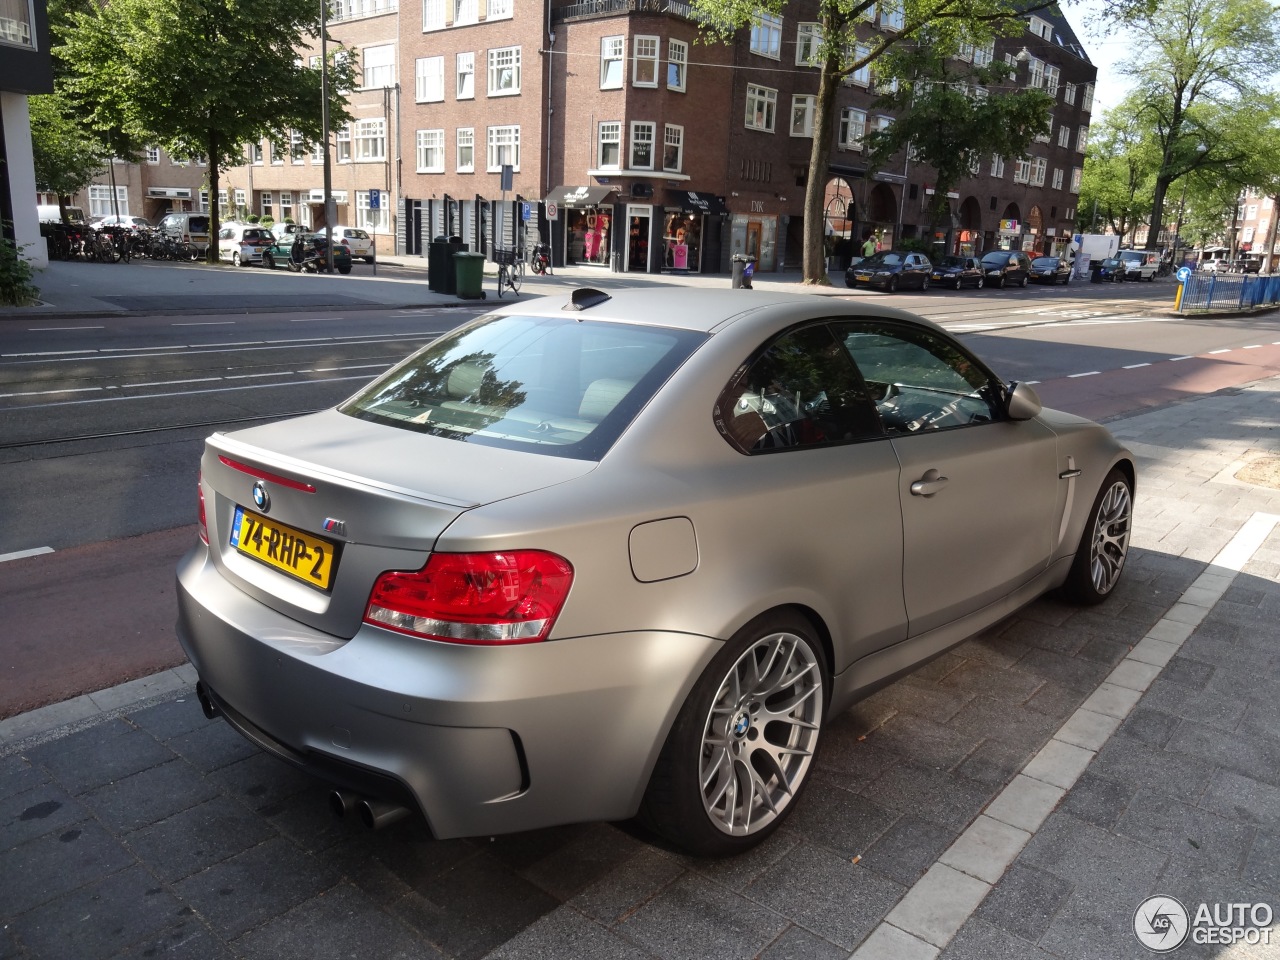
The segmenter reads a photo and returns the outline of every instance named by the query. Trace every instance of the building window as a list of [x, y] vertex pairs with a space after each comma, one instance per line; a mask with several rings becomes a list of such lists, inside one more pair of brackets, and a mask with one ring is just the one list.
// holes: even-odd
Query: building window
[[1066, 104], [1074, 105], [1076, 101], [1076, 85], [1071, 83], [1067, 83], [1063, 85], [1063, 99]]
[[417, 102], [439, 102], [444, 100], [443, 71], [444, 60], [443, 56], [417, 58], [415, 65], [415, 94]]
[[210, 195], [208, 190], [200, 190], [198, 196], [199, 210], [203, 212], [209, 212], [209, 197]]
[[355, 158], [358, 162], [382, 162], [386, 160], [386, 122], [384, 118], [361, 120], [356, 122], [354, 134]]
[[1013, 175], [1013, 181], [1016, 183], [1028, 183], [1031, 175], [1031, 162], [1029, 158], [1020, 158], [1015, 163], [1015, 169]]
[[1060, 72], [1059, 68], [1047, 64], [1044, 71], [1045, 83], [1045, 92], [1052, 96], [1056, 96], [1058, 92], [1060, 81]]
[[879, 7], [879, 24], [882, 30], [893, 32], [898, 32], [902, 30], [905, 24], [905, 17], [903, 8], [897, 0], [881, 0]]
[[1257, 218], [1258, 210], [1257, 204], [1248, 204], [1245, 209], [1245, 220], [1254, 220]]
[[621, 168], [621, 123], [614, 121], [598, 123], [598, 137], [597, 168], [616, 170]]
[[683, 144], [683, 126], [666, 124], [664, 130], [664, 146], [663, 171], [678, 173], [682, 171]]
[[621, 36], [602, 37], [601, 48], [600, 89], [607, 89], [622, 88], [624, 81], [625, 38]]
[[1051, 107], [1050, 109], [1046, 126], [1043, 132], [1039, 133], [1035, 136], [1035, 142], [1042, 143], [1048, 143], [1051, 138], [1051, 134], [1053, 126], [1053, 112]]
[[983, 67], [988, 66], [994, 61], [994, 41], [990, 41], [984, 46], [974, 48], [973, 60], [974, 66]]
[[293, 207], [293, 191], [281, 192], [280, 203], [281, 221], [287, 221], [292, 219]]
[[446, 25], [444, 0], [423, 0], [423, 32], [444, 29]]
[[[89, 210], [89, 216], [110, 216], [116, 213], [111, 201], [111, 187], [107, 185], [92, 185], [88, 188]], [[127, 185], [116, 185], [116, 199], [119, 215], [124, 216], [129, 215]]]
[[[863, 86], [870, 86], [870, 70], [868, 65], [864, 64], [849, 75], [849, 82]], [[870, 50], [867, 46], [859, 44], [855, 46], [854, 58], [855, 56], [855, 62], [861, 61], [870, 55]]]
[[474, 84], [475, 56], [474, 52], [457, 53], [456, 64], [456, 98], [459, 100], [474, 99]]
[[1064, 182], [1064, 174], [1063, 170], [1059, 168], [1054, 169], [1052, 181], [1052, 188], [1055, 190], [1061, 190]]
[[294, 130], [290, 130], [290, 145], [289, 147], [291, 162], [296, 165], [304, 162], [306, 154], [306, 147], [301, 132]]
[[246, 210], [246, 191], [243, 189], [236, 189], [234, 192], [234, 196], [236, 212]]
[[652, 170], [654, 165], [654, 146], [656, 126], [651, 122], [632, 122], [630, 129], [630, 154], [629, 167], [634, 169], [647, 170]]
[[325, 143], [316, 143], [311, 145], [311, 160], [312, 164], [322, 164], [324, 160], [325, 147]]
[[1070, 144], [1070, 129], [1065, 123], [1059, 127], [1058, 144], [1061, 147], [1068, 147]]
[[488, 50], [488, 83], [487, 92], [489, 96], [505, 96], [519, 94], [521, 89], [521, 46]]
[[1036, 58], [1032, 57], [1028, 59], [1028, 79], [1027, 86], [1030, 88], [1043, 88], [1045, 81], [1044, 62]]
[[1083, 125], [1078, 128], [1076, 147], [1076, 151], [1083, 153], [1086, 149], [1089, 129], [1087, 125]]
[[418, 130], [416, 134], [416, 170], [420, 173], [445, 173], [444, 148], [444, 132], [441, 128], [434, 130]]
[[806, 22], [797, 25], [796, 57], [795, 61], [797, 65], [815, 67], [820, 66], [819, 51], [821, 40], [821, 27], [820, 23]]
[[1030, 183], [1034, 186], [1043, 186], [1045, 182], [1047, 167], [1047, 161], [1043, 158], [1037, 157], [1032, 160]]
[[273, 193], [269, 191], [262, 191], [260, 194], [260, 214], [265, 217], [270, 217], [274, 220], [273, 212], [274, 204], [274, 200]]
[[849, 149], [861, 151], [865, 140], [867, 113], [863, 110], [852, 108], [846, 108], [842, 111], [840, 124], [839, 139], [840, 144]]
[[371, 232], [386, 232], [389, 212], [384, 206], [377, 209], [371, 209], [369, 191], [356, 191], [356, 226]]
[[991, 176], [995, 178], [1000, 178], [1004, 177], [1005, 163], [1002, 156], [998, 155], [993, 155], [991, 165]]
[[459, 128], [456, 133], [457, 151], [457, 173], [470, 173], [474, 171], [474, 128]]
[[1083, 90], [1081, 108], [1087, 112], [1091, 112], [1093, 107], [1094, 91], [1094, 83], [1089, 83], [1084, 86]]
[[812, 137], [814, 116], [816, 104], [816, 96], [810, 95], [794, 95], [792, 99], [791, 127], [790, 132], [792, 137]]
[[502, 165], [510, 165], [514, 170], [519, 171], [520, 139], [520, 127], [516, 125], [489, 127], [487, 131], [487, 172], [501, 172]]
[[477, 0], [453, 0], [454, 6], [453, 26], [461, 26], [478, 23], [478, 7]]
[[658, 62], [659, 38], [655, 36], [636, 36], [633, 40], [633, 85], [643, 87], [656, 87], [658, 83]]
[[668, 46], [667, 85], [669, 89], [683, 92], [686, 88], [686, 79], [688, 46], [685, 42], [672, 39], [668, 39]]
[[747, 88], [745, 125], [749, 128], [769, 132], [773, 132], [775, 125], [775, 119], [777, 90], [753, 84], [749, 84]]
[[1051, 40], [1053, 36], [1053, 28], [1051, 24], [1034, 16], [1030, 16], [1028, 30], [1036, 36], [1046, 40]]
[[160, 163], [160, 149], [155, 146], [148, 146], [145, 150], [145, 158], [147, 163], [153, 165]]
[[1080, 189], [1081, 180], [1082, 174], [1082, 168], [1077, 167], [1072, 169], [1072, 173], [1070, 183], [1070, 192], [1079, 194]]
[[1067, 209], [1064, 215], [1064, 219], [1068, 221], [1075, 221], [1076, 211], [1074, 207]]
[[269, 142], [269, 146], [272, 165], [283, 165], [285, 156], [286, 148], [282, 143], [273, 140]]
[[256, 165], [262, 165], [264, 161], [263, 145], [259, 142], [248, 145], [248, 155], [250, 162]]
[[486, 7], [486, 20], [509, 19], [513, 18], [513, 5], [512, 0], [489, 0]]
[[389, 44], [365, 48], [362, 52], [363, 76], [362, 86], [366, 88], [377, 88], [393, 86], [395, 82], [395, 44]]
[[762, 12], [754, 17], [751, 23], [750, 44], [751, 52], [775, 59], [780, 59], [782, 27], [782, 17]]

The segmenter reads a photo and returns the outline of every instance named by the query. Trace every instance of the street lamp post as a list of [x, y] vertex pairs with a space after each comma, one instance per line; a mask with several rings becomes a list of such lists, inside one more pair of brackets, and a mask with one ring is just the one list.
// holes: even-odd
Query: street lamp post
[[323, 173], [323, 184], [326, 245], [326, 272], [333, 273], [332, 225], [336, 215], [332, 199], [332, 174], [330, 150], [329, 121], [329, 104], [327, 46], [327, 0], [320, 0], [321, 20], [322, 118], [322, 133], [324, 140]]

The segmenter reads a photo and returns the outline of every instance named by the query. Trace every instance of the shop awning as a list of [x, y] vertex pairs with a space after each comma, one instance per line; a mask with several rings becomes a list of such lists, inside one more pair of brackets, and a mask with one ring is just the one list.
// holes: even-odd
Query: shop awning
[[729, 212], [722, 197], [707, 192], [695, 191], [667, 190], [667, 198], [669, 206], [678, 206], [682, 211], [712, 215], [727, 215]]
[[546, 201], [556, 203], [563, 207], [570, 208], [592, 207], [597, 205], [607, 196], [614, 191], [612, 186], [567, 186], [563, 185], [557, 187], [547, 195]]

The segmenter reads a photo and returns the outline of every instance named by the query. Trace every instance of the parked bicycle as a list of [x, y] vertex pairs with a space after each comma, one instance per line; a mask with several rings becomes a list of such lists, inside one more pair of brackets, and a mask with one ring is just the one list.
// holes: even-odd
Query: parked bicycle
[[525, 266], [524, 261], [518, 258], [514, 249], [495, 249], [494, 257], [498, 267], [497, 292], [500, 299], [503, 295], [504, 287], [510, 289], [517, 297], [524, 278]]
[[550, 249], [546, 243], [539, 242], [534, 245], [532, 254], [531, 267], [534, 273], [541, 276], [549, 275], [551, 272]]

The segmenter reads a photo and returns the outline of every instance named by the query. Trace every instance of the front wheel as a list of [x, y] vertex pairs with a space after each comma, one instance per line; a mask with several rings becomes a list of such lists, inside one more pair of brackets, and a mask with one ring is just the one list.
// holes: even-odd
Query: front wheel
[[1023, 276], [1021, 283], [1021, 288], [1027, 288], [1029, 284], [1029, 276]]
[[503, 296], [503, 292], [504, 286], [508, 285], [507, 273], [505, 267], [500, 267], [499, 269], [497, 281], [497, 293], [500, 300]]
[[275, 268], [275, 257], [269, 252], [263, 252], [263, 265], [269, 270]]
[[1096, 605], [1109, 596], [1119, 581], [1126, 560], [1132, 523], [1133, 507], [1132, 485], [1127, 476], [1118, 467], [1108, 474], [1096, 497], [1079, 544], [1064, 590], [1069, 599], [1083, 605]]
[[352, 269], [352, 264], [348, 263], [341, 266], [337, 267], [338, 274], [346, 275], [350, 274]]
[[975, 289], [980, 290], [984, 288], [985, 282], [985, 277], [979, 276], [975, 285]]
[[892, 293], [896, 293], [899, 286], [898, 276], [896, 275], [891, 276], [887, 286], [887, 292]]
[[922, 280], [920, 289], [922, 293], [928, 291], [930, 285], [930, 281], [928, 277], [924, 277]]
[[772, 611], [747, 624], [717, 653], [684, 702], [657, 762], [644, 799], [641, 816], [652, 828], [691, 852], [702, 855], [731, 855], [750, 848], [775, 831], [793, 808], [810, 774], [824, 717], [828, 673], [822, 648], [810, 623], [797, 615]]
[[518, 294], [524, 278], [525, 268], [523, 261], [517, 261], [513, 266], [511, 272], [511, 286], [513, 291]]

